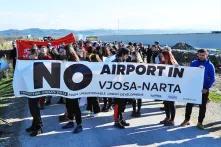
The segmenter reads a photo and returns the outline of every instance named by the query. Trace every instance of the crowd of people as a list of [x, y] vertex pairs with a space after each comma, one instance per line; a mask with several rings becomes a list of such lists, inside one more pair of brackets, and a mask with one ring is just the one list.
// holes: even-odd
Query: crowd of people
[[[121, 42], [113, 42], [109, 43], [105, 42], [94, 42], [81, 40], [72, 44], [64, 44], [54, 47], [49, 42], [47, 46], [38, 46], [34, 44], [30, 50], [29, 60], [64, 60], [76, 62], [80, 61], [97, 62], [103, 62], [104, 57], [116, 56], [112, 62], [126, 62], [159, 64], [178, 65], [177, 61], [173, 55], [170, 47], [166, 46], [162, 47], [157, 41], [152, 45], [145, 46], [141, 43], [130, 43], [126, 44]], [[123, 116], [123, 113], [127, 105], [132, 105], [133, 111], [132, 109], [131, 117], [140, 117], [141, 113], [142, 99], [132, 99], [110, 98], [87, 97], [87, 110], [95, 114], [102, 112], [107, 112], [113, 109], [114, 125], [117, 128], [122, 129], [130, 125]], [[197, 127], [203, 130], [203, 121], [206, 111], [206, 105], [208, 101], [209, 90], [215, 80], [215, 72], [213, 64], [208, 60], [208, 52], [204, 49], [200, 49], [197, 53], [198, 58], [191, 63], [190, 66], [195, 67], [205, 67], [204, 82], [202, 93], [202, 103], [199, 108], [200, 108]], [[82, 123], [81, 110], [79, 104], [79, 99], [69, 99], [62, 96], [57, 103], [65, 104], [66, 111], [63, 116], [59, 116], [60, 121], [67, 121], [67, 123], [62, 127], [63, 129], [74, 128], [73, 133], [78, 133], [83, 130]], [[25, 130], [30, 133], [31, 136], [35, 136], [43, 132], [42, 128], [43, 126], [40, 111], [42, 109], [47, 105], [51, 105], [51, 96], [45, 96], [47, 97], [33, 98], [29, 98], [28, 101], [30, 112], [33, 118], [32, 125]], [[171, 101], [163, 101], [166, 117], [160, 123], [166, 126], [173, 126], [176, 113], [176, 109], [175, 102]], [[186, 109], [185, 118], [181, 125], [182, 126], [189, 125], [193, 104], [187, 104]], [[76, 127], [74, 127], [74, 119], [76, 122]], [[101, 108], [101, 102], [103, 103]]]

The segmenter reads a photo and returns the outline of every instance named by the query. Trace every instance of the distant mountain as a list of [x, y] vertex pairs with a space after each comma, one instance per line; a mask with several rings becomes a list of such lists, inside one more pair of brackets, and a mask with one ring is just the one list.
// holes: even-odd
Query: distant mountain
[[75, 35], [82, 36], [94, 35], [98, 36], [115, 35], [132, 35], [151, 34], [167, 34], [186, 33], [197, 33], [197, 31], [189, 30], [145, 30], [125, 29], [117, 30], [105, 29], [87, 30], [78, 31], [74, 30], [62, 29], [43, 29], [35, 28], [32, 28], [28, 29], [20, 30], [12, 29], [1, 31], [0, 32], [0, 36], [5, 37], [18, 37], [31, 35], [33, 37], [40, 37], [47, 36], [60, 37], [70, 33], [74, 33]]
[[52, 36], [57, 36], [55, 37], [63, 36], [74, 31], [70, 30], [66, 30], [62, 29], [58, 30], [52, 29], [44, 29], [34, 28], [30, 28], [32, 29], [16, 30], [12, 29], [1, 31], [0, 32], [0, 36], [7, 37], [16, 37], [25, 36], [32, 35], [30, 36], [35, 37]]
[[221, 33], [221, 31], [212, 31], [210, 32], [216, 34]]

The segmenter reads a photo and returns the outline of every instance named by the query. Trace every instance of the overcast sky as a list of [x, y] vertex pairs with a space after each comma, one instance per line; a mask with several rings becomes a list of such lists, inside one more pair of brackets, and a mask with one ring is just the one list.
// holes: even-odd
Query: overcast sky
[[39, 28], [52, 29], [72, 29], [76, 30], [95, 29], [160, 29], [165, 30], [169, 29], [176, 30], [182, 29], [200, 30], [198, 29], [207, 30], [221, 30], [221, 0], [31, 0], [1, 0], [0, 11], [0, 30], [11, 29]]

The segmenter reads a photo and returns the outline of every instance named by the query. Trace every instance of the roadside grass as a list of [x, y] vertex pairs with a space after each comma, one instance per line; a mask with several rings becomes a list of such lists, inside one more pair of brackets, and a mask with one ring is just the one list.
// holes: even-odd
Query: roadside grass
[[13, 96], [13, 92], [12, 81], [13, 81], [12, 72], [10, 72], [7, 78], [2, 78], [0, 81], [0, 99]]
[[0, 119], [3, 115], [3, 112], [4, 108], [10, 105], [10, 101], [9, 101], [10, 99], [13, 95], [12, 80], [13, 79], [11, 75], [9, 76], [11, 77], [1, 79], [0, 82]]
[[209, 95], [209, 99], [214, 102], [217, 103], [221, 103], [221, 92], [219, 91], [211, 91]]

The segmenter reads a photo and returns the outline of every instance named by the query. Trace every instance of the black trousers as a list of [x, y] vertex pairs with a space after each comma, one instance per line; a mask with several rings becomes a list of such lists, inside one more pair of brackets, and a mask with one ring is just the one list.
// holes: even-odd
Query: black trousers
[[16, 59], [13, 59], [13, 69], [15, 70], [16, 63]]
[[[202, 94], [202, 104], [199, 105], [199, 111], [198, 122], [201, 123], [202, 123], [205, 117], [206, 110], [206, 106], [208, 101], [209, 92], [208, 92], [204, 94]], [[186, 108], [185, 116], [185, 120], [189, 121], [191, 116], [192, 110], [192, 108], [194, 104], [190, 103], [187, 103]]]
[[[134, 112], [136, 112], [140, 112], [142, 103], [142, 99], [133, 99], [132, 103], [133, 111]], [[136, 111], [136, 107], [137, 107], [137, 111]]]
[[112, 104], [112, 98], [103, 98], [104, 105], [102, 106], [105, 108], [107, 108], [111, 106]]
[[176, 110], [175, 105], [173, 101], [164, 101], [163, 104], [164, 102], [164, 107], [166, 115], [166, 117], [170, 119], [172, 121], [174, 121], [175, 115], [176, 114]]
[[32, 123], [32, 127], [36, 129], [38, 129], [42, 127], [42, 121], [40, 112], [39, 103], [39, 98], [28, 98], [28, 102], [29, 108], [31, 115], [33, 118]]
[[143, 54], [142, 57], [143, 60], [146, 64], [145, 59], [147, 57], [146, 54]]
[[98, 98], [96, 97], [88, 97], [87, 100], [87, 108], [86, 109], [90, 111], [95, 113], [95, 114], [100, 112], [100, 108]]
[[124, 111], [126, 107], [127, 99], [123, 99], [122, 97], [122, 99], [118, 98], [115, 98], [114, 101], [114, 118], [115, 122], [120, 121], [118, 120], [123, 120], [123, 115], [122, 114]]
[[147, 56], [147, 63], [151, 63], [151, 56]]
[[78, 126], [79, 125], [82, 123], [81, 111], [79, 106], [79, 102], [78, 100], [80, 99], [70, 99], [66, 98], [66, 107], [68, 115], [68, 119], [73, 120], [75, 115], [75, 119]]

